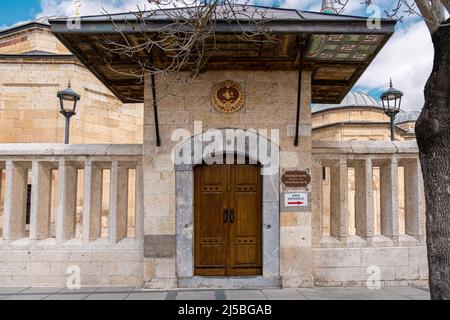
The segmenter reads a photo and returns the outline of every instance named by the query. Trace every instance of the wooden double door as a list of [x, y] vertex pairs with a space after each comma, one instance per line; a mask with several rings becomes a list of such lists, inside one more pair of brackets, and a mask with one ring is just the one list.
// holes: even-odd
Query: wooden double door
[[234, 165], [203, 165], [195, 167], [194, 172], [195, 188], [194, 203], [195, 201], [194, 234], [195, 275], [206, 276], [249, 276], [262, 274], [262, 210], [261, 195], [262, 189], [261, 182], [260, 167], [256, 165], [244, 164]]

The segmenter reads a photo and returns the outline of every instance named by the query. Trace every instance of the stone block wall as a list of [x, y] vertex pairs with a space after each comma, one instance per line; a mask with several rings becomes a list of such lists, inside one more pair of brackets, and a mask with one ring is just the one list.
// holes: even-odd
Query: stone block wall
[[[189, 79], [189, 75], [184, 74], [176, 78], [157, 79], [157, 85], [159, 124], [162, 146], [156, 147], [150, 79], [146, 79], [144, 114], [144, 209], [144, 233], [149, 240], [146, 245], [161, 243], [158, 239], [162, 239], [168, 236], [176, 237], [175, 173], [171, 153], [177, 141], [171, 141], [171, 136], [175, 129], [186, 129], [194, 135], [194, 122], [202, 121], [203, 131], [213, 128], [268, 129], [268, 136], [273, 128], [279, 131], [280, 168], [311, 168], [311, 105], [310, 71], [303, 71], [300, 120], [301, 128], [298, 148], [294, 146], [294, 131], [296, 119], [296, 108], [298, 72], [268, 72], [219, 71], [205, 73], [194, 79]], [[279, 251], [280, 259], [280, 277], [284, 287], [312, 286], [311, 270], [310, 229], [311, 212], [310, 207], [298, 212], [280, 212], [280, 247]], [[144, 281], [146, 287], [156, 288], [173, 287], [177, 286], [176, 246], [172, 246], [171, 250], [165, 250], [164, 256], [158, 256], [158, 251], [145, 248], [145, 252], [155, 252], [144, 257]], [[240, 111], [230, 114], [219, 113], [212, 105], [210, 96], [214, 85], [225, 80], [231, 80], [241, 83], [247, 97], [244, 106]]]
[[39, 26], [35, 26], [23, 30], [7, 33], [4, 36], [0, 35], [0, 54], [19, 54], [34, 51], [48, 52], [58, 54], [70, 54], [69, 50], [54, 36], [50, 30], [50, 27]]
[[64, 118], [59, 112], [60, 108], [56, 93], [65, 88], [70, 80], [73, 89], [81, 95], [81, 99], [77, 106], [77, 115], [71, 119], [70, 143], [142, 143], [142, 104], [123, 104], [108, 91], [88, 70], [71, 58], [64, 61], [52, 58], [40, 59], [11, 60], [10, 58], [0, 60], [0, 66], [2, 70], [0, 77], [0, 126], [5, 129], [0, 132], [0, 143], [53, 143], [62, 143], [64, 138]]
[[63, 248], [54, 247], [27, 249], [19, 247], [7, 250], [4, 246], [0, 252], [0, 286], [5, 287], [66, 287], [67, 283], [71, 281], [70, 275], [74, 275], [73, 268], [79, 268], [81, 287], [142, 287], [142, 248], [138, 246], [122, 246], [122, 248], [108, 249], [100, 246]]
[[314, 282], [316, 286], [366, 286], [369, 281], [379, 279], [382, 286], [415, 285], [427, 285], [428, 271], [426, 246], [411, 246], [409, 247], [373, 247], [351, 248], [315, 248], [312, 250]]

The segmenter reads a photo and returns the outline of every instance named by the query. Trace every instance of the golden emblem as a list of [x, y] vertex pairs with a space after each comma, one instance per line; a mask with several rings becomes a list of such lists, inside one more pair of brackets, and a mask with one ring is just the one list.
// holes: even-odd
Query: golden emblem
[[226, 113], [232, 113], [237, 111], [241, 109], [243, 105], [244, 101], [244, 91], [239, 83], [232, 81], [228, 80], [223, 82], [218, 83], [214, 88], [212, 92], [212, 102], [215, 108], [221, 112]]

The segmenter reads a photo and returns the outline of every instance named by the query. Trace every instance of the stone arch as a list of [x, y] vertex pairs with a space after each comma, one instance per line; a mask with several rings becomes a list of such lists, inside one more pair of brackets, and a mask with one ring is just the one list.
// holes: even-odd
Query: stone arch
[[[209, 152], [194, 155], [194, 145], [200, 141], [202, 150], [208, 142], [201, 139], [200, 135], [204, 136], [210, 134], [207, 130], [201, 134], [193, 136], [177, 145], [174, 151], [175, 156], [189, 158], [186, 153], [194, 160], [190, 163], [175, 161], [176, 203], [176, 267], [179, 287], [212, 286], [229, 288], [247, 286], [280, 286], [280, 248], [279, 173], [278, 162], [279, 146], [266, 137], [254, 131], [227, 128], [225, 129], [214, 129], [217, 133], [221, 133], [224, 139], [222, 142], [227, 143], [227, 130], [234, 130], [237, 139], [243, 139], [243, 135], [250, 136], [251, 140], [246, 138], [245, 148], [237, 148], [237, 143], [234, 148], [224, 148], [221, 154], [236, 154], [240, 157], [246, 157], [260, 164], [263, 176], [263, 195], [262, 199], [263, 229], [263, 275], [244, 279], [229, 277], [214, 278], [208, 277], [194, 277], [193, 241], [194, 205], [194, 175], [193, 170], [196, 165], [201, 163], [205, 160], [211, 160]], [[275, 165], [262, 158], [259, 151], [255, 153], [251, 141], [255, 138], [259, 145], [266, 145], [271, 158], [276, 159], [276, 168], [271, 167]]]

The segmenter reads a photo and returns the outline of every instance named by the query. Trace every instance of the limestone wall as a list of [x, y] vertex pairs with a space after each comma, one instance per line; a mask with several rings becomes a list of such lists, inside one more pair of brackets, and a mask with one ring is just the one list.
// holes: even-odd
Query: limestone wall
[[78, 248], [47, 246], [48, 247], [30, 249], [27, 247], [22, 249], [19, 244], [14, 250], [2, 248], [0, 252], [0, 286], [5, 287], [66, 287], [69, 277], [74, 274], [73, 267], [80, 268], [81, 274], [81, 287], [98, 287], [102, 286], [121, 287], [142, 287], [142, 247], [130, 245], [124, 245], [120, 248], [111, 249], [100, 245], [89, 247]]
[[70, 80], [73, 89], [81, 95], [81, 99], [77, 106], [77, 115], [71, 119], [70, 143], [142, 143], [142, 105], [137, 104], [131, 105], [123, 104], [116, 98], [85, 68], [74, 60], [40, 59], [0, 59], [0, 67], [3, 71], [0, 75], [0, 127], [4, 130], [0, 130], [0, 143], [40, 143], [63, 142], [64, 136], [64, 118], [59, 112], [60, 108], [56, 93], [65, 88]]
[[382, 247], [342, 248], [314, 248], [312, 256], [315, 285], [320, 286], [364, 286], [377, 284], [370, 281], [373, 280], [380, 280], [379, 285], [384, 286], [413, 285], [427, 285], [428, 273], [428, 268], [426, 250], [426, 246], [396, 247]]
[[[171, 140], [171, 133], [178, 128], [188, 129], [193, 135], [195, 121], [202, 121], [204, 131], [211, 128], [269, 129], [278, 129], [280, 144], [280, 167], [311, 168], [311, 122], [310, 71], [303, 71], [302, 94], [300, 122], [300, 143], [298, 147], [294, 146], [294, 127], [296, 119], [297, 72], [208, 72], [193, 80], [171, 79], [159, 80], [157, 91], [160, 98], [159, 109], [159, 118], [162, 146], [158, 148], [155, 143], [155, 130], [149, 78], [146, 83], [146, 95], [144, 125], [144, 199], [145, 205], [144, 232], [147, 238], [145, 251], [152, 253], [146, 255], [144, 261], [144, 276], [145, 286], [156, 288], [177, 286], [176, 255], [175, 241], [168, 242], [167, 237], [175, 239], [176, 230], [186, 230], [185, 226], [176, 226], [175, 177], [174, 165], [171, 159], [171, 152], [175, 145]], [[279, 262], [282, 286], [312, 286], [310, 255], [310, 219], [311, 213], [310, 207], [290, 212], [280, 209], [280, 251], [273, 253], [273, 257], [264, 257]], [[214, 85], [223, 80], [231, 80], [239, 82], [244, 88], [246, 95], [246, 101], [242, 110], [232, 114], [223, 114], [213, 108], [210, 96]], [[162, 251], [154, 246], [161, 243], [163, 238], [167, 244]]]
[[69, 50], [52, 34], [49, 27], [35, 26], [37, 27], [31, 27], [24, 30], [17, 31], [13, 31], [4, 35], [0, 35], [0, 54], [19, 54], [32, 51], [40, 51], [58, 54], [70, 54]]

